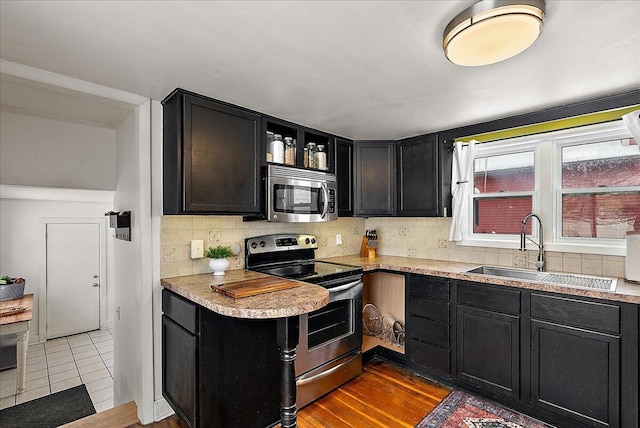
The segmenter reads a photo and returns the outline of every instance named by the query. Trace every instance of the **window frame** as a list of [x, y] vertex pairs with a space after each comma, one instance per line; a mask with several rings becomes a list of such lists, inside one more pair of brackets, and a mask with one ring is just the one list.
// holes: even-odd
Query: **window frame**
[[635, 192], [640, 191], [640, 186], [632, 186], [584, 188], [563, 188], [562, 179], [562, 148], [583, 145], [613, 140], [631, 138], [631, 134], [622, 122], [618, 127], [615, 122], [604, 126], [593, 129], [589, 132], [583, 132], [572, 135], [561, 136], [552, 140], [553, 146], [553, 154], [552, 163], [554, 167], [553, 182], [553, 242], [549, 245], [567, 252], [576, 247], [584, 247], [590, 250], [596, 251], [597, 247], [601, 247], [601, 254], [620, 255], [626, 255], [626, 243], [624, 239], [602, 238], [567, 237], [562, 236], [562, 195], [579, 194], [594, 194]]
[[[494, 248], [518, 249], [520, 245], [519, 235], [495, 234], [482, 234], [474, 233], [474, 201], [479, 198], [515, 196], [532, 194], [532, 209], [542, 220], [545, 231], [545, 251], [552, 251], [622, 256], [626, 255], [626, 239], [619, 239], [562, 237], [562, 194], [573, 193], [586, 193], [592, 190], [597, 193], [611, 192], [611, 188], [603, 188], [589, 189], [585, 188], [569, 189], [563, 192], [562, 185], [562, 147], [633, 137], [621, 119], [613, 122], [585, 126], [546, 133], [481, 143], [476, 145], [476, 153], [475, 158], [534, 151], [534, 165], [535, 183], [533, 192], [486, 193], [479, 197], [474, 194], [474, 186], [468, 186], [467, 201], [469, 208], [468, 231], [457, 245], [466, 246], [478, 246]], [[616, 187], [615, 192], [634, 191], [640, 190], [640, 186]], [[530, 237], [538, 242], [537, 229], [534, 225]], [[547, 171], [544, 165], [550, 165], [551, 169]]]
[[[537, 213], [539, 206], [540, 176], [539, 172], [541, 156], [540, 144], [543, 140], [529, 136], [506, 140], [484, 143], [476, 145], [476, 153], [474, 161], [479, 158], [529, 152], [534, 152], [534, 190], [528, 191], [498, 192], [475, 194], [473, 182], [468, 191], [467, 197], [469, 206], [468, 233], [460, 243], [461, 245], [494, 247], [501, 248], [519, 248], [519, 235], [501, 234], [474, 233], [474, 204], [476, 200], [491, 198], [504, 198], [522, 196], [532, 196], [532, 211]], [[537, 239], [537, 228], [533, 228], [533, 237]], [[506, 141], [510, 142], [505, 145]]]

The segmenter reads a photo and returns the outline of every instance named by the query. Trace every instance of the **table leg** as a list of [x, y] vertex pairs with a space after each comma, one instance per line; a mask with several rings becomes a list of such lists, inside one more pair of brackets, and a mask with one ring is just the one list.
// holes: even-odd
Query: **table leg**
[[281, 384], [280, 390], [281, 396], [281, 407], [280, 412], [282, 428], [293, 428], [297, 426], [297, 413], [296, 394], [295, 371], [296, 348], [299, 338], [299, 317], [282, 318], [277, 320], [278, 330], [278, 345], [280, 349], [280, 355], [282, 363]]
[[24, 332], [17, 333], [17, 393], [22, 393], [25, 388], [26, 357], [27, 352], [28, 340], [28, 331]]

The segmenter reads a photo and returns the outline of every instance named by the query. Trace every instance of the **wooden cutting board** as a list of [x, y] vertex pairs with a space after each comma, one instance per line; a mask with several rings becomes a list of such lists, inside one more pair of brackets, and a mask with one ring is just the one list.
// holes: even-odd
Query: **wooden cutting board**
[[211, 285], [212, 290], [234, 298], [242, 298], [291, 288], [298, 287], [299, 283], [284, 279], [275, 277], [269, 277], [243, 281], [221, 285]]

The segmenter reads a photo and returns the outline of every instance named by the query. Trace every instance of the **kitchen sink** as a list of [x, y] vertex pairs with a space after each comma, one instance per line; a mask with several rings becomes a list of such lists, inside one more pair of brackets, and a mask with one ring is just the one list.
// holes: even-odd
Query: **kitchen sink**
[[467, 271], [467, 273], [499, 277], [510, 279], [540, 282], [550, 284], [576, 288], [592, 289], [604, 291], [615, 291], [617, 284], [617, 278], [589, 276], [549, 272], [543, 272], [512, 268], [488, 266], [481, 266]]

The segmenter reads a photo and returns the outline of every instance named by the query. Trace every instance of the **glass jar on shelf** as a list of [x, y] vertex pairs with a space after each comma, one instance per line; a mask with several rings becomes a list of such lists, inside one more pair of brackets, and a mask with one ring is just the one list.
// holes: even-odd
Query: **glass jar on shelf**
[[280, 134], [274, 134], [274, 139], [272, 143], [272, 147], [271, 151], [274, 163], [278, 163], [280, 164], [284, 163], [284, 143]]
[[295, 165], [296, 154], [295, 141], [292, 137], [284, 137], [284, 163], [287, 165]]
[[314, 169], [318, 169], [318, 165], [317, 148], [315, 143], [309, 141], [308, 146], [308, 167]]
[[318, 145], [317, 148], [317, 167], [318, 169], [326, 171], [327, 169], [327, 153], [324, 145]]
[[269, 162], [273, 162], [272, 148], [274, 139], [274, 133], [270, 131], [266, 131], [267, 140], [266, 149], [266, 161]]

